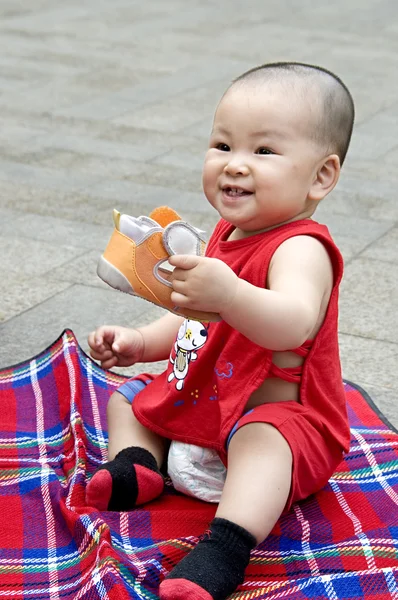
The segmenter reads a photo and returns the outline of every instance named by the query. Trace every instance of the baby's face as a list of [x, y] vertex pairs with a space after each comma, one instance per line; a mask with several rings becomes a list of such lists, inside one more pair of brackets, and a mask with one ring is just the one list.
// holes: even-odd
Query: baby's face
[[216, 111], [213, 128], [203, 170], [203, 186], [206, 197], [224, 219], [235, 225], [237, 237], [244, 237], [281, 224], [310, 216], [315, 207], [309, 196], [319, 165], [324, 157], [319, 147], [311, 140], [308, 105], [287, 95], [278, 84], [256, 86], [249, 84], [233, 86], [222, 99]]

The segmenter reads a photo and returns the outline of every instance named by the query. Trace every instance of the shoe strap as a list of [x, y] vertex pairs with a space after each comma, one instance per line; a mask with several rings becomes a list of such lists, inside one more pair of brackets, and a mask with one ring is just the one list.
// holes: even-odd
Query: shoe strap
[[149, 217], [158, 223], [162, 227], [164, 228], [172, 222], [181, 220], [181, 217], [174, 210], [167, 206], [156, 207], [150, 214]]

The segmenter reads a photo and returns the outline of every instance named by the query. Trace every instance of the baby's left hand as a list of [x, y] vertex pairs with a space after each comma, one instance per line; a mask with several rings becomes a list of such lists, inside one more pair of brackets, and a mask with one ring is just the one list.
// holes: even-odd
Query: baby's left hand
[[172, 300], [175, 305], [202, 311], [221, 313], [230, 305], [234, 298], [238, 287], [239, 279], [235, 273], [224, 263], [219, 259], [186, 255], [175, 255], [169, 258], [169, 263], [175, 267], [172, 278], [173, 291], [171, 295]]

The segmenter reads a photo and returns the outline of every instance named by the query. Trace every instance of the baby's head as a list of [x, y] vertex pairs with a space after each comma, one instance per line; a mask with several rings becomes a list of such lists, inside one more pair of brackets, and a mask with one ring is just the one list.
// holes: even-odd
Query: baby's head
[[209, 201], [223, 218], [235, 225], [238, 236], [252, 235], [256, 232], [288, 222], [311, 217], [319, 203], [335, 186], [349, 145], [354, 119], [354, 105], [349, 91], [337, 76], [322, 68], [298, 63], [273, 63], [253, 69], [238, 77], [226, 91], [217, 108], [203, 173], [204, 191]]

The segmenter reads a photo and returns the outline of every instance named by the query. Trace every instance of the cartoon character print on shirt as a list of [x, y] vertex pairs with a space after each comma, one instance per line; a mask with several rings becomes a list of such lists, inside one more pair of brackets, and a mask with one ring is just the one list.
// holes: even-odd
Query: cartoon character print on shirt
[[197, 359], [197, 355], [196, 351], [205, 345], [208, 337], [208, 332], [206, 328], [201, 322], [187, 319], [181, 325], [177, 335], [177, 339], [175, 343], [175, 349], [176, 355], [174, 359], [170, 355], [170, 361], [173, 366], [173, 370], [168, 377], [168, 383], [175, 379], [177, 380], [175, 384], [177, 390], [182, 390], [184, 385], [184, 380], [188, 372], [190, 362]]

